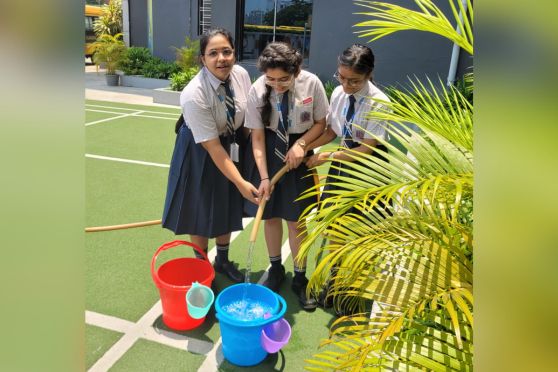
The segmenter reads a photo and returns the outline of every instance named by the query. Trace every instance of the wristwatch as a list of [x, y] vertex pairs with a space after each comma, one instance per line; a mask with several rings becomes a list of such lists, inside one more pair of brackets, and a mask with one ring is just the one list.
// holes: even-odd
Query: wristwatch
[[304, 139], [301, 139], [296, 142], [302, 149], [305, 149], [306, 145], [306, 143]]

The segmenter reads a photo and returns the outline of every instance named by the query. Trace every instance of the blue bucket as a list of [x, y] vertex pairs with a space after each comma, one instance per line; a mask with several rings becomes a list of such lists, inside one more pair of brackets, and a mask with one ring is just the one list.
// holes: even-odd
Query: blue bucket
[[[263, 328], [267, 325], [273, 323], [282, 318], [286, 311], [287, 306], [285, 300], [280, 296], [262, 285], [246, 283], [242, 283], [227, 287], [218, 295], [215, 302], [216, 316], [219, 322], [221, 332], [223, 353], [226, 360], [233, 364], [240, 366], [252, 366], [258, 364], [264, 360], [268, 353], [263, 347], [261, 340]], [[255, 300], [272, 309], [272, 315], [266, 318], [243, 321], [233, 317], [224, 311], [224, 307], [236, 301], [242, 301], [245, 289], [247, 298]]]

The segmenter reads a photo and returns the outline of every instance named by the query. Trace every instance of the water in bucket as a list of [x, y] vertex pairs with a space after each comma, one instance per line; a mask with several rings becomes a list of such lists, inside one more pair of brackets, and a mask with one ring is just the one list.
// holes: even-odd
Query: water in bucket
[[265, 314], [271, 314], [273, 308], [264, 302], [247, 298], [246, 297], [246, 289], [244, 289], [244, 295], [242, 299], [234, 301], [228, 304], [223, 307], [223, 312], [238, 320], [243, 321], [249, 321], [261, 319], [265, 319]]

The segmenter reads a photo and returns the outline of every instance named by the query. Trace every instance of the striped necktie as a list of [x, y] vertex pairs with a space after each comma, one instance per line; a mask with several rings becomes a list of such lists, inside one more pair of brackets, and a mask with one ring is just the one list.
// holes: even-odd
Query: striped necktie
[[356, 99], [353, 94], [349, 96], [349, 102], [350, 102], [348, 110], [346, 114], [345, 123], [343, 133], [344, 131], [343, 142], [344, 146], [348, 148], [353, 148], [354, 144], [352, 135], [352, 131], [350, 129], [350, 120], [352, 122], [355, 111], [355, 105]]
[[234, 126], [235, 108], [234, 97], [230, 88], [230, 81], [228, 80], [220, 85], [224, 86], [225, 94], [225, 104], [228, 112], [227, 119], [227, 130], [230, 134], [234, 134], [235, 131]]
[[281, 103], [281, 110], [282, 120], [278, 120], [278, 125], [276, 133], [275, 148], [275, 153], [283, 162], [285, 159], [288, 147], [288, 114], [289, 108], [288, 89], [283, 95]]

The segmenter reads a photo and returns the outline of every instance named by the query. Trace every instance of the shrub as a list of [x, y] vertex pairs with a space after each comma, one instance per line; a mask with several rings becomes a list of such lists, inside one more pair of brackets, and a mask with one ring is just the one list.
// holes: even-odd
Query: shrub
[[188, 37], [186, 37], [184, 46], [180, 48], [174, 47], [176, 54], [176, 63], [181, 67], [182, 71], [188, 71], [189, 69], [198, 65], [197, 60], [199, 52], [199, 40], [192, 40]]
[[336, 85], [331, 81], [327, 81], [324, 85], [324, 86], [328, 100], [330, 100], [333, 91], [336, 87]]
[[161, 79], [167, 79], [171, 74], [176, 73], [180, 71], [180, 67], [176, 63], [163, 61], [162, 59], [155, 57], [146, 63], [143, 67], [143, 74], [145, 77]]
[[99, 37], [105, 34], [114, 35], [122, 32], [122, 5], [121, 0], [111, 0], [109, 3], [102, 6], [102, 15], [95, 21], [93, 26], [96, 36]]
[[120, 63], [120, 69], [127, 75], [142, 75], [144, 65], [154, 58], [148, 48], [140, 47], [130, 47], [126, 52], [123, 59]]
[[176, 91], [181, 91], [191, 80], [199, 71], [199, 66], [195, 66], [188, 69], [189, 70], [179, 72], [171, 75], [170, 78], [170, 86], [171, 90]]

